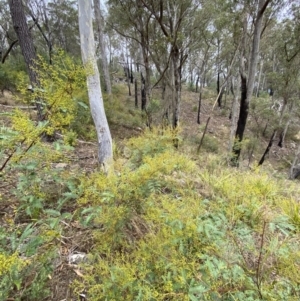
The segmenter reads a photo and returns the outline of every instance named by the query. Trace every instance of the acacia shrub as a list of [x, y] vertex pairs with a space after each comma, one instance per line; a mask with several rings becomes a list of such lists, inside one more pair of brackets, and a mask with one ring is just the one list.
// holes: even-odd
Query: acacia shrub
[[83, 185], [84, 194], [78, 201], [80, 206], [88, 207], [95, 214], [85, 216], [94, 228], [95, 244], [90, 254], [89, 261], [83, 268], [84, 282], [75, 284], [78, 290], [85, 287], [90, 300], [229, 300], [298, 300], [300, 292], [298, 270], [300, 265], [299, 256], [299, 231], [298, 206], [290, 189], [296, 189], [259, 171], [253, 173], [238, 171], [231, 169], [206, 167], [211, 157], [206, 157], [200, 168], [186, 154], [182, 154], [173, 148], [173, 131], [163, 133], [159, 129], [155, 132], [147, 131], [144, 136], [131, 139], [126, 143], [128, 161], [116, 161], [116, 173], [106, 177], [95, 172]]

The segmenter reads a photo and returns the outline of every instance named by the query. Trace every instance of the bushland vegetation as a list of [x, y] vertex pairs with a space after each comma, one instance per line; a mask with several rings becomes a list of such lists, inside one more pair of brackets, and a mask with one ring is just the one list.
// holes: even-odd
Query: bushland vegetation
[[[175, 129], [155, 124], [158, 114], [153, 113], [154, 124], [150, 129], [145, 126], [145, 116], [134, 107], [134, 99], [126, 96], [126, 84], [114, 85], [111, 97], [105, 96], [105, 104], [114, 139], [114, 171], [107, 176], [97, 167], [95, 135], [89, 114], [83, 69], [60, 51], [55, 59], [59, 63], [45, 69], [42, 58], [38, 66], [43, 89], [37, 91], [48, 116], [47, 120], [37, 123], [34, 111], [22, 109], [30, 105], [33, 96], [21, 79], [18, 80], [18, 90], [14, 106], [22, 108], [1, 107], [5, 109], [1, 114], [1, 231], [0, 236], [1, 258], [0, 274], [1, 300], [52, 300], [78, 298], [82, 295], [89, 300], [298, 300], [299, 293], [299, 184], [287, 179], [286, 173], [276, 171], [282, 164], [278, 161], [260, 168], [254, 160], [247, 168], [248, 149], [252, 147], [250, 142], [245, 146], [244, 157], [245, 166], [238, 169], [229, 166], [226, 154], [226, 139], [212, 135], [220, 130], [219, 125], [213, 123], [201, 150], [196, 153], [203, 128], [196, 126], [196, 136], [192, 135], [186, 125]], [[258, 122], [265, 112], [253, 104], [252, 134], [256, 135], [265, 125]], [[186, 90], [183, 110], [190, 114], [196, 115], [189, 102], [194, 93]], [[229, 117], [218, 110], [213, 117], [221, 123]], [[76, 254], [84, 257], [83, 261], [71, 261]], [[260, 138], [258, 145], [263, 145], [264, 139]], [[213, 101], [208, 99], [207, 110]]]

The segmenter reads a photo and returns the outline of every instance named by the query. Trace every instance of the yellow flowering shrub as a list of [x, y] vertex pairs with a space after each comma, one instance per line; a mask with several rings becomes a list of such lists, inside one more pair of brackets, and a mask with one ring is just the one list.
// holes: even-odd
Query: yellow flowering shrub
[[[174, 148], [172, 130], [164, 132], [156, 129], [152, 132], [147, 130], [141, 137], [133, 138], [126, 142], [124, 151], [128, 161], [118, 158], [123, 164], [116, 163], [115, 173], [107, 177], [95, 172], [87, 180], [83, 180], [83, 194], [78, 203], [90, 209], [83, 209], [83, 216], [97, 229], [93, 231], [95, 242], [88, 261], [84, 266], [84, 282], [74, 284], [78, 290], [86, 288], [91, 301], [114, 300], [187, 300], [196, 301], [201, 300], [252, 301], [262, 299], [270, 301], [277, 300], [296, 300], [299, 293], [298, 277], [299, 261], [299, 235], [298, 220], [299, 206], [291, 199], [287, 200], [287, 182], [284, 187], [268, 175], [258, 170], [254, 172], [244, 172], [222, 166], [215, 166], [210, 162], [200, 167], [187, 155]], [[207, 157], [206, 161], [213, 159]]]
[[15, 253], [11, 255], [0, 254], [0, 277], [8, 273], [13, 269], [20, 270], [29, 262], [25, 260], [24, 260], [19, 257], [17, 253]]

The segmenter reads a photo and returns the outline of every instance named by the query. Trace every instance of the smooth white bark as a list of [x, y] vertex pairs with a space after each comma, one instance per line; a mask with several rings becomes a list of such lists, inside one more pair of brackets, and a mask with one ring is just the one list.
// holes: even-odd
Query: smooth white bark
[[89, 100], [91, 112], [97, 133], [98, 143], [98, 149], [99, 161], [103, 166], [106, 172], [107, 172], [111, 169], [113, 161], [112, 140], [106, 116], [105, 112], [100, 83], [100, 79], [95, 54], [95, 45], [92, 21], [92, 0], [78, 0], [79, 25], [81, 49], [83, 63], [87, 71], [87, 83]]

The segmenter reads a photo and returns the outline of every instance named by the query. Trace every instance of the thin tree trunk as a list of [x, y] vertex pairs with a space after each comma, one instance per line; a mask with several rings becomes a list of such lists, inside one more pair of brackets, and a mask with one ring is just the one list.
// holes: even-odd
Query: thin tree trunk
[[260, 68], [258, 80], [256, 93], [256, 97], [259, 97], [260, 84], [262, 72], [263, 66], [263, 60], [261, 60], [260, 64]]
[[198, 74], [195, 85], [195, 92], [198, 93], [198, 88], [200, 77]]
[[131, 89], [130, 80], [131, 82], [130, 77], [130, 72], [128, 58], [127, 59], [127, 63], [125, 68], [126, 80], [128, 88], [128, 93], [130, 97], [131, 95]]
[[278, 144], [278, 146], [282, 148], [283, 146], [284, 148], [285, 141], [285, 137], [289, 126], [291, 121], [291, 116], [290, 118], [291, 114], [291, 113], [293, 109], [294, 103], [293, 101], [289, 107], [289, 119], [287, 121], [283, 131], [281, 132]]
[[238, 103], [239, 88], [240, 84], [238, 79], [237, 81], [236, 90], [234, 93], [234, 86], [232, 81], [232, 86], [233, 98], [232, 107], [230, 116], [231, 122], [231, 127], [229, 141], [229, 150], [230, 152], [232, 148], [234, 143], [234, 138], [236, 130], [237, 122]]
[[263, 15], [268, 5], [271, 1], [272, 0], [259, 0], [258, 12], [257, 13], [254, 28], [252, 47], [250, 62], [250, 66], [248, 76], [247, 98], [248, 103], [250, 103], [252, 97], [257, 66], [259, 54], [259, 50], [261, 35], [262, 23]]
[[138, 108], [138, 88], [137, 79], [134, 80], [135, 94], [135, 107]]
[[92, 0], [78, 0], [78, 4], [79, 26], [82, 60], [85, 67], [92, 71], [88, 73], [87, 78], [88, 93], [92, 117], [93, 118], [97, 134], [99, 163], [104, 167], [105, 172], [108, 172], [112, 169], [113, 161], [112, 140], [106, 116], [104, 106], [101, 89], [99, 72], [98, 69], [95, 54], [95, 45], [92, 20]]
[[243, 137], [246, 125], [248, 114], [249, 108], [249, 104], [247, 100], [247, 81], [245, 76], [241, 75], [241, 94], [240, 109], [236, 132], [236, 140], [233, 146], [233, 153], [232, 162], [234, 166], [238, 166], [238, 161], [240, 156], [241, 150], [241, 146], [240, 144], [243, 139]]
[[173, 92], [174, 90], [173, 101], [174, 106], [173, 109], [173, 120], [172, 124], [173, 128], [174, 128], [178, 127], [179, 123], [180, 107], [181, 86], [180, 79], [179, 60], [179, 51], [177, 47], [173, 45], [172, 56], [173, 69], [174, 77], [174, 83]]
[[103, 72], [105, 84], [105, 90], [110, 96], [111, 92], [111, 82], [110, 78], [109, 67], [107, 61], [105, 44], [104, 43], [103, 32], [102, 28], [103, 26], [102, 22], [102, 18], [100, 6], [100, 0], [93, 0], [94, 5], [95, 17], [96, 20], [98, 37], [100, 49], [102, 70]]
[[291, 120], [289, 119], [286, 124], [284, 129], [281, 133], [279, 139], [278, 145], [280, 148], [284, 147], [285, 142], [285, 138], [290, 124]]
[[150, 98], [150, 73], [149, 56], [146, 43], [146, 39], [144, 35], [145, 34], [141, 34], [141, 43], [142, 53], [144, 65], [145, 73], [145, 77], [143, 81], [144, 98], [143, 101], [144, 99], [143, 107], [146, 108], [147, 102]]
[[202, 92], [203, 84], [201, 80], [200, 82], [200, 87], [198, 104], [197, 117], [197, 124], [201, 124], [200, 116], [201, 114], [202, 98]]
[[258, 57], [259, 53], [259, 47], [261, 35], [262, 21], [263, 15], [267, 7], [271, 0], [259, 0], [258, 6], [258, 10], [256, 16], [254, 24], [254, 29], [251, 52], [250, 63], [248, 74], [248, 80], [245, 72], [244, 63], [243, 59], [244, 59], [246, 47], [247, 25], [247, 19], [245, 16], [244, 20], [243, 31], [244, 29], [242, 45], [243, 51], [241, 58], [240, 64], [241, 82], [241, 102], [239, 118], [236, 133], [236, 137], [237, 139], [233, 147], [233, 154], [232, 161], [233, 165], [238, 166], [238, 162], [241, 151], [241, 144], [246, 126], [248, 115], [249, 106], [253, 92], [255, 76], [257, 68]]
[[134, 82], [133, 70], [132, 66], [132, 62], [131, 60], [130, 69], [130, 83], [133, 84]]
[[276, 136], [277, 132], [277, 130], [274, 130], [274, 131], [270, 139], [267, 147], [265, 151], [258, 164], [259, 166], [263, 164], [265, 160], [265, 158], [269, 152], [272, 146]]
[[37, 19], [37, 17], [36, 19], [31, 11], [29, 11], [29, 15], [30, 15], [32, 19], [35, 23], [37, 27], [41, 33], [43, 37], [46, 42], [48, 48], [49, 58], [49, 64], [52, 65], [52, 55], [53, 49], [52, 44], [50, 40], [50, 39], [47, 38], [44, 32]]
[[197, 151], [197, 153], [199, 153], [203, 143], [208, 127], [208, 126], [211, 116], [209, 116], [206, 123], [203, 134], [200, 141]]
[[218, 107], [221, 108], [222, 104], [222, 93], [220, 93], [220, 74], [218, 71], [217, 78], [217, 93], [219, 96], [217, 101], [218, 103]]
[[142, 73], [142, 72], [140, 73], [141, 77], [141, 110], [144, 111], [146, 110], [146, 107], [147, 101], [145, 87], [145, 79]]

